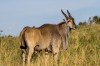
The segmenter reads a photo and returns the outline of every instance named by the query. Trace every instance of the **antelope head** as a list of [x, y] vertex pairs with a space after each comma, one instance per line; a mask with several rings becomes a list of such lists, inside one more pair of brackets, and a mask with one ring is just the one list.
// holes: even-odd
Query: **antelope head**
[[61, 8], [62, 15], [63, 14], [65, 16], [65, 20], [64, 20], [71, 29], [76, 29], [76, 25], [74, 21], [74, 19], [71, 15], [69, 11], [67, 9], [68, 16], [66, 13], [65, 14]]

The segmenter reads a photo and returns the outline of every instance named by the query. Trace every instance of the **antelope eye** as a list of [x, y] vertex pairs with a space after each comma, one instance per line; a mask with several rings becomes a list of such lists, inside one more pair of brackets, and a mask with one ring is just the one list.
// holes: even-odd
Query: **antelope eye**
[[70, 22], [70, 20], [67, 21]]

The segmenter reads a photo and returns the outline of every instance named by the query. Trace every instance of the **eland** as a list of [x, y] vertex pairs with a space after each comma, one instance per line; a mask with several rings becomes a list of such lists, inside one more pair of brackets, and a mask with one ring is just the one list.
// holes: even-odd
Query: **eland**
[[36, 28], [37, 27], [28, 27], [28, 26], [23, 28], [23, 29], [20, 33], [20, 44], [21, 42], [20, 48], [22, 49], [23, 63], [24, 66], [26, 61], [27, 65], [28, 66], [30, 66], [30, 62], [32, 55], [35, 51], [46, 50], [46, 52], [50, 52], [49, 51], [53, 53], [54, 58], [55, 62], [58, 58], [57, 59], [59, 51], [60, 48], [65, 49], [67, 49], [68, 40], [67, 36], [68, 38], [68, 30], [70, 29], [66, 29], [69, 27], [71, 29], [75, 29], [76, 27], [74, 20], [74, 19], [71, 15], [69, 11], [67, 9], [68, 17], [61, 9], [62, 14], [65, 16], [65, 20], [64, 18], [63, 22], [61, 22], [58, 24], [45, 24], [41, 26]]

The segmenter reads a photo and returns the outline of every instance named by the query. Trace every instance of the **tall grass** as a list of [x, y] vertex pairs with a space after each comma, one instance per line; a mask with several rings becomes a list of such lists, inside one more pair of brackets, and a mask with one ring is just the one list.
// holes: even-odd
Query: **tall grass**
[[[91, 25], [87, 26], [79, 26], [77, 30], [73, 30], [71, 33], [69, 40], [69, 45], [67, 50], [65, 51], [61, 51], [59, 54], [59, 61], [58, 65], [61, 66], [100, 66], [100, 25]], [[22, 66], [22, 64], [21, 51], [19, 47], [20, 46], [18, 37], [0, 37], [0, 66]], [[40, 53], [40, 54], [33, 56], [32, 63], [31, 65], [34, 66], [53, 66], [53, 57], [51, 53], [49, 59], [46, 58], [45, 60], [45, 56], [43, 52]]]

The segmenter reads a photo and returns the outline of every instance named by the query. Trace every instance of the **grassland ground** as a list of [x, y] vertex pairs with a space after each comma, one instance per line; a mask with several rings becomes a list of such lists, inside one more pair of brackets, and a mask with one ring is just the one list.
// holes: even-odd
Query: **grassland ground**
[[[77, 30], [73, 30], [70, 35], [69, 39], [69, 43], [68, 48], [66, 51], [63, 51], [59, 53], [59, 66], [100, 66], [100, 25], [90, 25], [86, 26], [79, 26]], [[0, 39], [0, 66], [22, 66], [21, 50], [19, 47], [20, 46], [19, 39], [18, 37], [5, 36], [1, 36]], [[49, 66], [53, 66], [53, 57], [51, 53], [48, 61], [44, 59], [45, 57], [43, 52], [39, 54], [34, 56], [32, 60], [32, 64], [30, 65], [35, 66], [44, 66], [48, 65]]]

